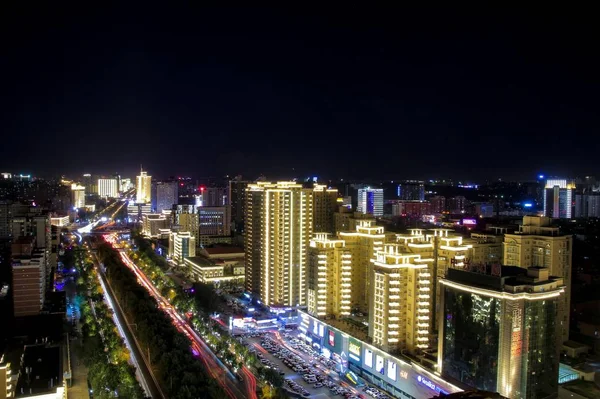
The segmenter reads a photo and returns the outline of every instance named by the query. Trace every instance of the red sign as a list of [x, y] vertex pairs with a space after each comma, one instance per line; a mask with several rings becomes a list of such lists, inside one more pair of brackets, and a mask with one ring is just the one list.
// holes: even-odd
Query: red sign
[[335, 332], [331, 330], [329, 330], [329, 338], [328, 336], [329, 341], [329, 345], [332, 347], [334, 347], [335, 343]]

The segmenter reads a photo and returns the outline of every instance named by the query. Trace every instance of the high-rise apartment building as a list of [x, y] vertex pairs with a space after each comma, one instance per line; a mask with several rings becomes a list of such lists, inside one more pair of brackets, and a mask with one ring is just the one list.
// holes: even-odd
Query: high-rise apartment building
[[424, 201], [425, 197], [425, 190], [423, 181], [409, 180], [402, 183], [398, 184], [397, 189], [397, 195], [399, 200], [410, 201]]
[[222, 187], [202, 187], [200, 188], [202, 199], [202, 206], [214, 207], [218, 207], [225, 206], [229, 204], [228, 195], [228, 188]]
[[156, 182], [156, 212], [160, 213], [164, 210], [171, 210], [173, 206], [178, 203], [178, 181], [165, 181], [163, 182]]
[[371, 271], [369, 295], [371, 299], [371, 303], [369, 315], [369, 333], [374, 345], [383, 349], [388, 352], [406, 350], [413, 353], [420, 349], [429, 348], [430, 321], [431, 317], [432, 275], [431, 270], [432, 258], [423, 258], [419, 255], [402, 253], [398, 244], [385, 244], [382, 250], [377, 251]]
[[575, 194], [575, 212], [573, 216], [575, 218], [600, 218], [600, 192], [588, 192], [590, 193]]
[[43, 249], [35, 249], [36, 245], [36, 237], [32, 236], [23, 236], [16, 239], [12, 245], [12, 255], [13, 299], [14, 313], [15, 317], [35, 315], [39, 314], [43, 306], [45, 297], [46, 285], [46, 277], [48, 273], [47, 266], [46, 251]]
[[441, 280], [442, 292], [442, 311], [438, 317], [440, 326], [438, 368], [443, 377], [449, 377], [479, 390], [497, 392], [506, 397], [518, 399], [531, 398], [556, 398], [558, 393], [559, 349], [562, 343], [557, 333], [556, 315], [559, 301], [564, 292], [561, 278], [551, 277], [548, 268], [529, 268], [503, 267], [499, 266], [467, 270], [450, 269], [446, 277]]
[[179, 265], [183, 265], [185, 258], [192, 257], [196, 256], [196, 241], [190, 232], [172, 232], [169, 236], [169, 249], [168, 254], [171, 259]]
[[573, 236], [561, 233], [558, 227], [552, 227], [550, 217], [525, 216], [518, 232], [504, 235], [504, 264], [508, 266], [515, 266], [526, 268], [535, 266], [548, 268], [550, 275], [563, 279], [565, 287], [565, 293], [559, 301], [558, 308], [559, 313], [558, 320], [562, 342], [568, 341], [569, 334], [570, 298], [571, 293], [572, 259]]
[[77, 209], [84, 208], [85, 206], [85, 187], [80, 185], [74, 184], [73, 183], [71, 187], [72, 195], [72, 206]]
[[320, 232], [335, 234], [334, 214], [337, 210], [339, 205], [338, 200], [338, 190], [334, 188], [329, 188], [324, 185], [315, 184], [313, 188], [313, 231], [317, 233]]
[[364, 313], [369, 313], [369, 298], [370, 270], [371, 260], [375, 258], [377, 252], [383, 249], [383, 245], [386, 240], [386, 236], [384, 232], [384, 228], [380, 226], [376, 226], [374, 219], [359, 219], [357, 223], [354, 231], [339, 232], [339, 237], [346, 242], [346, 246], [351, 253], [354, 267], [352, 269], [352, 308]]
[[307, 254], [307, 304], [308, 312], [318, 317], [344, 317], [351, 315], [352, 287], [352, 255], [350, 251], [345, 245], [345, 241], [341, 239], [330, 238], [327, 233], [315, 233], [314, 237], [310, 242]]
[[174, 227], [183, 232], [190, 232], [191, 236], [198, 242], [199, 238], [199, 216], [197, 212], [197, 207], [193, 205], [178, 205], [172, 209], [174, 209], [173, 220]]
[[10, 201], [0, 200], [0, 239], [10, 238], [12, 234], [12, 229], [11, 225], [12, 217], [12, 202]]
[[565, 179], [547, 179], [543, 195], [544, 212], [544, 216], [552, 218], [565, 218], [570, 219], [572, 215], [575, 185]]
[[98, 192], [97, 180], [93, 179], [91, 174], [84, 174], [83, 177], [83, 184], [85, 188], [85, 193], [86, 195], [90, 195], [97, 194]]
[[100, 197], [111, 198], [118, 198], [118, 180], [114, 178], [99, 178], [98, 181], [98, 194]]
[[228, 196], [231, 208], [231, 223], [232, 229], [235, 234], [242, 234], [244, 231], [245, 209], [246, 189], [249, 183], [248, 181], [243, 181], [241, 176], [238, 176], [229, 182], [229, 189]]
[[307, 250], [312, 234], [313, 210], [313, 189], [306, 189], [294, 182], [258, 182], [248, 185], [246, 196], [246, 219], [245, 232], [246, 274], [247, 288], [260, 296], [266, 306], [276, 305], [293, 306], [306, 304], [306, 264]]
[[152, 178], [145, 171], [141, 170], [139, 175], [136, 179], [136, 203], [151, 203], [151, 194]]
[[383, 194], [383, 189], [379, 189], [367, 187], [368, 188], [364, 188], [358, 189], [358, 194], [357, 211], [361, 213], [368, 214], [378, 217], [383, 216], [383, 205], [384, 201]]

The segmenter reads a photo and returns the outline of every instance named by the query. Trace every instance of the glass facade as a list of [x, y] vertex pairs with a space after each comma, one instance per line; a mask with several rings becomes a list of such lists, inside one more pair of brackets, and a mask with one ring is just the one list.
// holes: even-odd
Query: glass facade
[[479, 389], [493, 392], [497, 391], [498, 356], [501, 315], [501, 300], [478, 295], [468, 292], [447, 288], [445, 292], [444, 305], [444, 330], [443, 361], [442, 374]]
[[521, 371], [523, 384], [521, 388], [527, 398], [545, 398], [557, 391], [559, 366], [558, 358], [559, 354], [556, 344], [557, 340], [557, 327], [556, 323], [557, 307], [557, 300], [547, 300], [543, 301], [534, 301], [526, 303], [525, 307], [524, 324], [525, 328], [524, 347]]

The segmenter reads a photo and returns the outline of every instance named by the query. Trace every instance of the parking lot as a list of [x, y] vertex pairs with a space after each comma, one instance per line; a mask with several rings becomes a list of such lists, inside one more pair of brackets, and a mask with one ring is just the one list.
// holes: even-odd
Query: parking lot
[[285, 377], [284, 387], [289, 391], [293, 392], [302, 397], [319, 398], [328, 398], [343, 397], [352, 399], [373, 397], [380, 399], [387, 399], [388, 396], [373, 388], [364, 387], [360, 389], [352, 386], [346, 382], [342, 381], [335, 370], [336, 362], [316, 353], [312, 348], [290, 334], [275, 332], [246, 334], [244, 339], [250, 349], [255, 352], [265, 367], [271, 367]]

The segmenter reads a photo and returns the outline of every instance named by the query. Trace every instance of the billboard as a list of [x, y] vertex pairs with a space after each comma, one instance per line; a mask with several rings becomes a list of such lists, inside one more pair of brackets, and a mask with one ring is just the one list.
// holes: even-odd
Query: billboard
[[472, 226], [477, 224], [477, 223], [476, 219], [472, 218], [463, 218], [462, 220], [462, 224], [465, 225]]
[[360, 364], [361, 361], [362, 345], [360, 341], [352, 337], [349, 338], [348, 349], [348, 354], [349, 360], [350, 362]]

